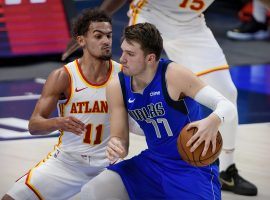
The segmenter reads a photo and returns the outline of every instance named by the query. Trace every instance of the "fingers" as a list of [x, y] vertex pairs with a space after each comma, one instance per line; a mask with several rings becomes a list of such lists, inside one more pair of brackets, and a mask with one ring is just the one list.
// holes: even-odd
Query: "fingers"
[[[200, 136], [197, 131], [196, 134], [191, 137], [189, 141], [188, 141], [186, 145], [187, 147], [192, 145]], [[186, 126], [186, 131], [187, 131], [193, 128], [197, 128], [197, 123], [195, 122], [188, 124], [187, 128]]]
[[191, 146], [190, 151], [190, 152], [194, 152], [203, 142], [205, 143], [204, 146], [202, 153], [202, 157], [205, 156], [210, 146], [211, 143], [212, 145], [212, 152], [213, 154], [216, 150], [216, 137], [215, 133], [210, 139], [208, 135], [206, 134], [202, 134], [198, 132], [193, 136], [192, 136], [188, 142], [187, 141], [186, 147]]
[[211, 141], [212, 143], [212, 152], [213, 154], [216, 150], [216, 137]]
[[112, 149], [108, 147], [107, 146], [106, 155], [108, 159], [109, 159], [111, 164], [113, 164], [120, 158], [118, 154]]
[[106, 152], [107, 156], [111, 163], [115, 163], [119, 158], [123, 158], [126, 154], [126, 151], [124, 146], [121, 141], [121, 139], [116, 137], [112, 137], [108, 143]]
[[200, 138], [196, 140], [196, 141], [192, 146], [190, 150], [191, 152], [195, 151], [195, 149], [204, 141]]
[[189, 123], [186, 128], [187, 131], [191, 129], [192, 128], [197, 128], [197, 122], [191, 122], [193, 123]]
[[85, 124], [76, 118], [71, 116], [66, 117], [60, 118], [60, 125], [61, 123], [60, 128], [63, 130], [71, 132], [77, 135], [81, 135], [82, 134], [86, 131], [85, 126]]
[[210, 141], [206, 140], [208, 141], [205, 141], [204, 150], [203, 148], [202, 157], [204, 157], [205, 156], [208, 150], [210, 145]]

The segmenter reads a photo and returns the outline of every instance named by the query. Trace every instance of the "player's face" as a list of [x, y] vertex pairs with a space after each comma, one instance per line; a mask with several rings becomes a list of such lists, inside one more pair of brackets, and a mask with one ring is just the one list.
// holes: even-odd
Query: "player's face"
[[89, 29], [86, 36], [84, 37], [85, 41], [85, 47], [87, 51], [90, 55], [99, 59], [105, 60], [109, 60], [112, 56], [112, 27], [110, 23], [106, 22], [92, 22], [89, 27]]
[[144, 71], [146, 67], [146, 58], [143, 51], [142, 50], [140, 44], [136, 42], [129, 43], [125, 40], [121, 43], [122, 54], [120, 58], [120, 62], [123, 66], [123, 73], [129, 76], [134, 76], [138, 75]]

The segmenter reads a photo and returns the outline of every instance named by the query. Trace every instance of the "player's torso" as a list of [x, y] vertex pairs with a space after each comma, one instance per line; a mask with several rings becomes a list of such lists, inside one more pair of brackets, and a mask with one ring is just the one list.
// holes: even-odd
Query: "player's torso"
[[189, 122], [189, 119], [193, 121], [199, 119], [199, 112], [198, 105], [194, 101], [189, 98], [184, 98], [184, 100], [178, 101], [174, 101], [169, 97], [166, 86], [165, 73], [167, 65], [167, 61], [161, 59], [155, 77], [151, 82], [144, 90], [142, 94], [133, 92], [131, 87], [130, 78], [125, 76], [126, 94], [126, 103], [129, 114], [138, 122], [144, 131], [149, 149], [167, 156], [178, 156], [177, 150], [176, 141], [181, 129]]
[[146, 18], [148, 22], [152, 23], [156, 20], [164, 19], [167, 23], [174, 24], [178, 24], [182, 22], [186, 22], [198, 16], [208, 8], [214, 0], [161, 0], [163, 1], [155, 0], [135, 0], [131, 3], [130, 10], [133, 11], [129, 14], [135, 15], [142, 15]]
[[78, 136], [73, 133], [66, 131], [61, 131], [61, 135], [59, 139], [59, 146], [62, 150], [66, 152], [87, 155], [98, 154], [98, 152], [104, 153], [104, 149], [108, 140], [109, 134], [109, 124], [108, 107], [106, 99], [105, 89], [107, 84], [111, 79], [114, 76], [120, 71], [120, 67], [118, 63], [112, 61], [110, 67], [110, 75], [107, 80], [104, 84], [98, 85], [92, 84], [88, 82], [84, 76], [83, 76], [78, 63], [76, 59], [74, 62], [70, 63], [65, 66], [71, 78], [70, 97], [66, 102], [59, 101], [59, 116], [71, 116], [75, 117], [81, 121], [86, 125], [86, 129], [85, 133], [80, 136]]

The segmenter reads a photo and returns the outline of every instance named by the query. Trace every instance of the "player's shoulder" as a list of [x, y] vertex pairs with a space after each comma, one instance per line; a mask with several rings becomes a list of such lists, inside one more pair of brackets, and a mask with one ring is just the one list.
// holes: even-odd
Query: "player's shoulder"
[[166, 78], [167, 84], [172, 86], [173, 87], [181, 88], [186, 87], [194, 80], [195, 74], [192, 72], [187, 68], [181, 65], [174, 62], [171, 62], [168, 66], [166, 74]]
[[119, 72], [122, 70], [122, 65], [119, 63], [113, 60], [110, 61], [112, 65], [114, 71], [118, 73]]
[[51, 81], [57, 83], [61, 83], [61, 84], [65, 83], [69, 83], [70, 79], [70, 73], [69, 75], [67, 68], [66, 70], [66, 65], [62, 66], [52, 71], [49, 76], [47, 80], [47, 81]]

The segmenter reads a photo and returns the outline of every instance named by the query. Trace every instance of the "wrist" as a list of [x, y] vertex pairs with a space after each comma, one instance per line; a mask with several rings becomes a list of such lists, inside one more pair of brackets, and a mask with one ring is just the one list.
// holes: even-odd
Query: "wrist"
[[220, 125], [220, 124], [224, 122], [223, 121], [222, 117], [218, 115], [214, 112], [210, 115], [208, 116], [216, 122], [216, 123]]

